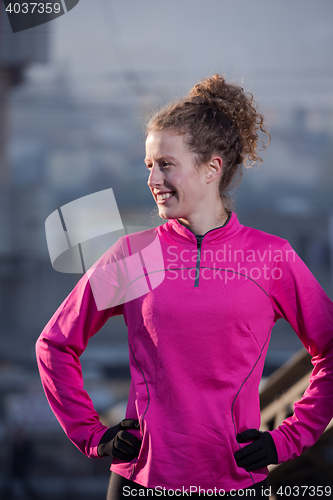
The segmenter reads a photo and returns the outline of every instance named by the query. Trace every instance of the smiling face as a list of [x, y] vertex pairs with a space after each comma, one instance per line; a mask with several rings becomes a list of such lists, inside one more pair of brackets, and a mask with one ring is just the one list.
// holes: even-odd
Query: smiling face
[[146, 155], [145, 162], [150, 172], [148, 182], [151, 191], [159, 210], [160, 217], [167, 219], [182, 219], [189, 221], [203, 214], [211, 197], [211, 189], [207, 180], [207, 171], [204, 167], [196, 169], [194, 155], [187, 149], [183, 135], [175, 135], [169, 130], [149, 132], [146, 142]]

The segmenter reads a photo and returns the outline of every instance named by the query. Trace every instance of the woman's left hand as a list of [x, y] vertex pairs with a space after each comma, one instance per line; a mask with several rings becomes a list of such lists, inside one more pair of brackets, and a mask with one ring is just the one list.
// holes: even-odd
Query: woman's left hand
[[276, 447], [273, 439], [268, 432], [262, 432], [256, 429], [249, 429], [237, 435], [237, 443], [243, 443], [251, 440], [255, 440], [250, 444], [237, 451], [234, 455], [238, 466], [243, 468], [247, 471], [250, 471], [262, 468], [270, 464], [278, 464], [278, 457]]
[[132, 419], [124, 419], [118, 424], [108, 429], [102, 437], [98, 446], [98, 454], [100, 457], [109, 456], [128, 462], [139, 456], [142, 441], [137, 438], [126, 430], [131, 429], [140, 429], [139, 421]]

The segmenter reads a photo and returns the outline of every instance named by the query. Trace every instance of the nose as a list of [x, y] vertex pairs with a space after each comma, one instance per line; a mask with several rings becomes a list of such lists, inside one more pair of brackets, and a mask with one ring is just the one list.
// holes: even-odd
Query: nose
[[163, 174], [159, 168], [158, 165], [153, 165], [151, 168], [147, 183], [150, 188], [152, 189], [163, 184], [164, 180]]

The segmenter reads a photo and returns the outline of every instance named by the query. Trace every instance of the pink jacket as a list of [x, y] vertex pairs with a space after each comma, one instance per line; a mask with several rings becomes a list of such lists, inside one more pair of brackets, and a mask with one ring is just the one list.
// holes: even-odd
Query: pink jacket
[[247, 429], [261, 427], [258, 389], [272, 328], [278, 318], [286, 318], [312, 357], [314, 368], [309, 386], [301, 400], [295, 404], [294, 414], [271, 433], [277, 448], [279, 463], [295, 458], [316, 442], [333, 416], [333, 305], [311, 273], [286, 240], [242, 225], [233, 212], [226, 225], [209, 231], [201, 238], [174, 219], [157, 228], [123, 237], [86, 273], [55, 313], [41, 334], [36, 345], [38, 364], [45, 392], [52, 409], [67, 435], [78, 448], [89, 457], [97, 457], [97, 446], [107, 428], [102, 425], [90, 399], [84, 388], [79, 358], [87, 346], [89, 340], [111, 316], [123, 314], [128, 329], [131, 381], [126, 417], [140, 420], [140, 431], [131, 431], [143, 440], [139, 458], [127, 463], [114, 458], [111, 470], [146, 487], [162, 486], [168, 489], [196, 487], [230, 490], [244, 488], [266, 479], [268, 468], [248, 472], [237, 466], [233, 454], [242, 446], [236, 442], [236, 435]]

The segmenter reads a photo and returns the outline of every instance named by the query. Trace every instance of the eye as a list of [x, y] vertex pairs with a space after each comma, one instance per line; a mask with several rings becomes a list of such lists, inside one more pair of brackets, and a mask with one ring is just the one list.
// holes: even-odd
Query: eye
[[171, 165], [169, 164], [171, 163], [165, 162], [163, 162], [162, 164], [162, 168], [166, 168]]

